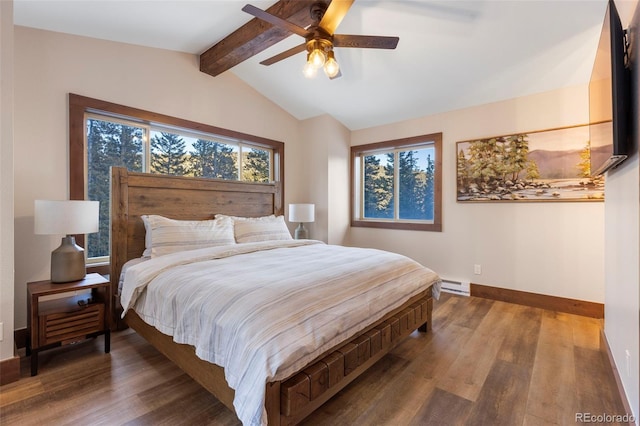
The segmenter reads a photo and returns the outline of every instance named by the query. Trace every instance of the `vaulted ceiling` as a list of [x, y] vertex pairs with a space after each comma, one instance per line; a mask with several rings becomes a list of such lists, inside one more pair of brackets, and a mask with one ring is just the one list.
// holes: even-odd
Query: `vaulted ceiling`
[[[338, 28], [338, 33], [398, 36], [400, 40], [395, 50], [336, 48], [336, 58], [341, 67], [342, 78], [331, 80], [320, 74], [313, 80], [301, 75], [306, 55], [300, 53], [270, 66], [263, 66], [258, 63], [300, 43], [301, 37], [267, 27], [255, 34], [240, 35], [250, 40], [254, 36], [273, 39], [272, 46], [235, 64], [227, 62], [235, 57], [243, 59], [242, 41], [235, 50], [222, 54], [218, 43], [254, 18], [240, 9], [248, 2], [266, 11], [275, 1], [225, 0], [210, 1], [168, 0], [123, 1], [113, 0], [14, 0], [14, 23], [19, 25], [202, 55], [202, 69], [211, 74], [216, 74], [215, 66], [225, 67], [259, 92], [300, 120], [328, 113], [353, 130], [586, 83], [589, 79], [607, 0], [473, 0], [469, 1], [395, 0], [356, 0]], [[291, 19], [301, 26], [307, 25], [308, 11], [304, 8], [291, 13]]]

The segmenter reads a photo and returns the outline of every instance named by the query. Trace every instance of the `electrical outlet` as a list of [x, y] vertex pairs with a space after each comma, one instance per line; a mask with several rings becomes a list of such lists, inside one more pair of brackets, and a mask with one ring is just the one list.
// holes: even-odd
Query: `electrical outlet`
[[481, 275], [482, 271], [481, 265], [479, 264], [475, 264], [474, 267], [474, 274], [479, 275]]

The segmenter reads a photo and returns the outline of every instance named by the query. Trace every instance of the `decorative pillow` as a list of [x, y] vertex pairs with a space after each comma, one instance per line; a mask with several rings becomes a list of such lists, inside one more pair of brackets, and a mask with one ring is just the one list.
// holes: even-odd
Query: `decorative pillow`
[[240, 217], [220, 215], [216, 215], [216, 219], [229, 218], [233, 220], [234, 226], [235, 241], [239, 243], [256, 242], [274, 240], [292, 240], [292, 237], [287, 227], [283, 216], [277, 216], [273, 215], [254, 218], [250, 217]]
[[209, 220], [195, 221], [170, 219], [159, 215], [143, 215], [142, 219], [146, 230], [145, 242], [146, 248], [142, 256], [154, 257], [179, 251], [230, 244], [235, 244], [233, 221], [230, 217]]

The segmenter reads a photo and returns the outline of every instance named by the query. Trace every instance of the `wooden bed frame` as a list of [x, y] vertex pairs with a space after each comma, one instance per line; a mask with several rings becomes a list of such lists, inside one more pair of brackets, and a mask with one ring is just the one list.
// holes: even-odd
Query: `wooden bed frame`
[[[141, 256], [145, 246], [145, 230], [140, 215], [157, 214], [176, 219], [187, 220], [211, 219], [216, 214], [257, 217], [272, 214], [283, 215], [282, 191], [279, 183], [261, 184], [129, 172], [123, 168], [113, 168], [111, 187], [111, 288], [115, 304], [114, 321], [118, 321], [121, 310], [117, 292], [120, 273], [125, 262]], [[333, 348], [287, 379], [266, 384], [266, 411], [269, 425], [290, 425], [298, 423], [378, 361], [406, 336], [418, 328], [424, 332], [430, 330], [432, 306], [431, 287], [424, 291], [364, 330], [355, 337]], [[192, 346], [174, 343], [171, 337], [163, 334], [147, 324], [133, 311], [129, 311], [125, 318], [126, 323], [234, 412], [234, 392], [226, 382], [223, 368], [198, 358]]]

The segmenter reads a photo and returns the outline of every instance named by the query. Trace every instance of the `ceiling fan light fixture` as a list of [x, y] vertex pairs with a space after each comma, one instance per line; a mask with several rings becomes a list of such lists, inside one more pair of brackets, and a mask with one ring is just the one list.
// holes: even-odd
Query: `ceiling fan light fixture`
[[[333, 53], [334, 47], [366, 48], [381, 49], [395, 49], [400, 37], [360, 35], [335, 34], [335, 30], [339, 25], [355, 0], [337, 0], [333, 1], [321, 0], [316, 0], [309, 8], [311, 19], [315, 22], [303, 28], [295, 23], [249, 4], [245, 5], [242, 10], [263, 21], [256, 26], [261, 29], [265, 22], [273, 26], [304, 38], [305, 42], [261, 62], [262, 65], [270, 65], [306, 50], [307, 54], [307, 59], [303, 72], [309, 78], [315, 77], [319, 68], [323, 67], [325, 73], [331, 80], [341, 76], [341, 71]], [[262, 28], [254, 40], [258, 40], [257, 45], [251, 44], [251, 49], [246, 45], [248, 50], [255, 50], [250, 56], [260, 51], [274, 43], [275, 36], [269, 35], [263, 39], [263, 35], [267, 34]], [[302, 5], [306, 3], [287, 0], [282, 3]], [[235, 62], [225, 68], [225, 70], [239, 62]], [[292, 9], [289, 19], [295, 14]]]
[[317, 69], [321, 68], [325, 63], [326, 59], [326, 57], [323, 51], [318, 48], [316, 48], [309, 54], [308, 63], [310, 63]]
[[303, 71], [304, 76], [309, 79], [315, 78], [317, 74], [318, 68], [317, 68], [308, 60], [305, 64]]
[[327, 77], [332, 78], [336, 77], [338, 75], [339, 71], [339, 65], [335, 59], [334, 53], [332, 50], [328, 52], [328, 58], [325, 63], [324, 66], [324, 71], [327, 76]]

